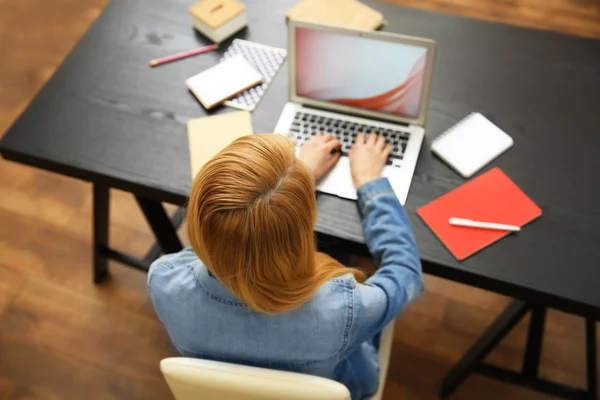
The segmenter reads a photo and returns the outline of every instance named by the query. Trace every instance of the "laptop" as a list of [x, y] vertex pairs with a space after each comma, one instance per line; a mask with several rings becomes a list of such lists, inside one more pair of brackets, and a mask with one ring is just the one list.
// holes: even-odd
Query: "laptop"
[[354, 200], [358, 197], [351, 178], [348, 153], [355, 141], [357, 134], [374, 132], [385, 137], [394, 147], [381, 175], [389, 179], [394, 191], [401, 203], [405, 204], [425, 132], [424, 125], [426, 120], [436, 47], [436, 43], [432, 40], [373, 31], [363, 31], [290, 20], [288, 37], [289, 43], [289, 56], [290, 100], [284, 107], [275, 129], [275, 133], [284, 134], [296, 140], [298, 150], [305, 141], [322, 132], [334, 135], [342, 142], [342, 156], [334, 168], [317, 183], [318, 191]]

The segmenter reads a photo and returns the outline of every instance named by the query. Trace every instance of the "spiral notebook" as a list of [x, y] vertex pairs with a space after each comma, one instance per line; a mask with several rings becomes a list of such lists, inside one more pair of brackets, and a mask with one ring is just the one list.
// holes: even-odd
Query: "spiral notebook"
[[431, 150], [466, 179], [470, 177], [513, 145], [513, 139], [501, 129], [479, 113], [472, 113], [432, 141]]

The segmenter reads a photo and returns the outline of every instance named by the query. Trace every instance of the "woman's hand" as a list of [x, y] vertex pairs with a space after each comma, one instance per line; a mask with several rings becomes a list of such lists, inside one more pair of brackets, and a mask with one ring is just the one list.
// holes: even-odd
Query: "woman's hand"
[[349, 155], [351, 172], [354, 184], [357, 189], [364, 184], [368, 182], [379, 178], [392, 148], [392, 144], [386, 144], [385, 138], [372, 132], [366, 139], [364, 134], [357, 135], [356, 142], [352, 148]]
[[[313, 173], [315, 178], [317, 181], [331, 169], [337, 162], [340, 156], [341, 142], [330, 134], [320, 134], [304, 143], [300, 151], [298, 158], [306, 164]], [[338, 151], [332, 154], [333, 150], [338, 150]]]

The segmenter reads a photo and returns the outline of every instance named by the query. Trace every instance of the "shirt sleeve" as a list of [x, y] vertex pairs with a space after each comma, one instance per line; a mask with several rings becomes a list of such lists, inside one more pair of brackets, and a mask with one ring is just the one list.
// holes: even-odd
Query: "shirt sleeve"
[[386, 177], [363, 184], [358, 191], [358, 204], [362, 217], [364, 236], [367, 245], [378, 269], [375, 274], [367, 279], [364, 284], [357, 285], [354, 298], [355, 316], [350, 341], [355, 343], [362, 342], [369, 339], [379, 332], [409, 303], [423, 290], [422, 269], [412, 228], [408, 217]]

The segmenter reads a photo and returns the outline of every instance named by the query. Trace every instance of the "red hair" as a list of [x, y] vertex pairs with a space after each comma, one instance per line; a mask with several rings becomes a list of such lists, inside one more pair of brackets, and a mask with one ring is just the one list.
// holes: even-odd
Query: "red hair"
[[188, 235], [193, 249], [211, 272], [240, 299], [253, 309], [260, 312], [273, 313], [295, 309], [307, 301], [324, 282], [350, 272], [360, 283], [366, 278], [362, 271], [344, 266], [325, 254], [316, 252], [313, 232], [317, 213], [314, 178], [311, 171], [295, 156], [294, 145], [286, 137], [275, 134], [262, 134], [242, 137], [231, 144], [205, 164], [194, 180], [189, 199], [187, 218]]

